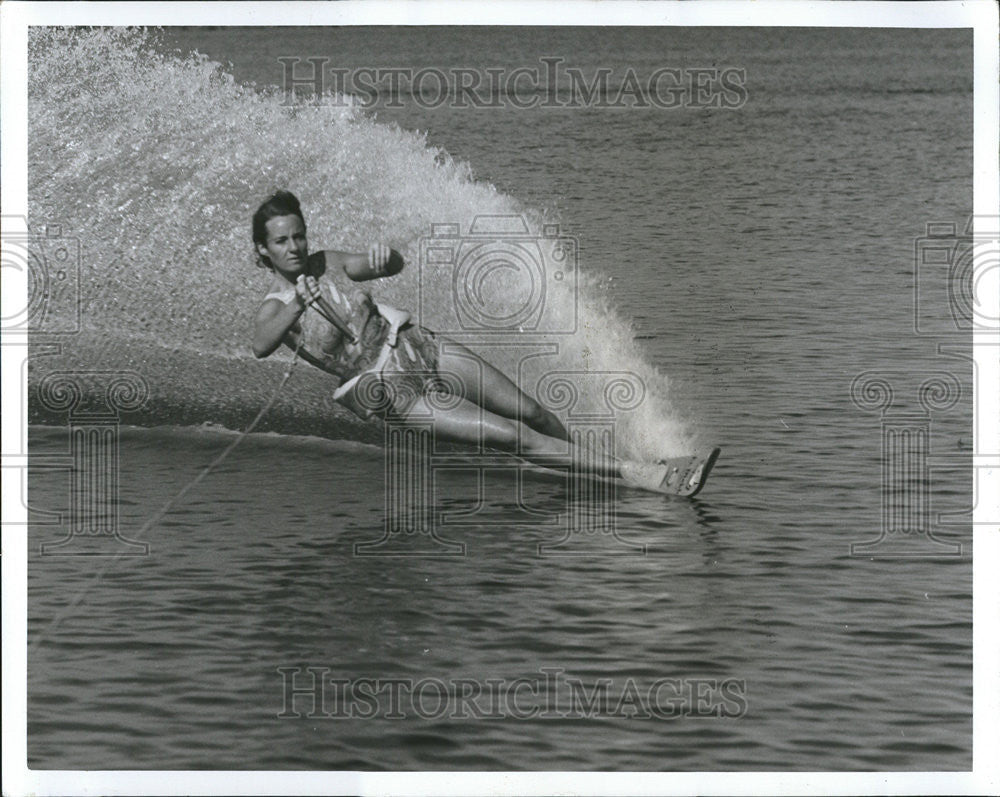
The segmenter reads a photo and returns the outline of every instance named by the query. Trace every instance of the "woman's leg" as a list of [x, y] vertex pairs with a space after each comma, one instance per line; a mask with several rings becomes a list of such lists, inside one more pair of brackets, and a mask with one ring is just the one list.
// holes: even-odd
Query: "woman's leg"
[[616, 477], [620, 475], [618, 464], [610, 453], [582, 449], [568, 442], [544, 435], [513, 419], [499, 415], [464, 399], [446, 409], [436, 406], [432, 398], [423, 395], [408, 410], [406, 417], [422, 421], [431, 416], [433, 430], [438, 440], [486, 446], [513, 453], [542, 466], [571, 465], [581, 470], [599, 475]]
[[567, 432], [557, 417], [534, 399], [524, 393], [503, 373], [463, 345], [439, 336], [440, 344], [438, 369], [443, 373], [456, 376], [462, 384], [464, 397], [494, 414], [517, 421], [545, 436], [565, 440], [569, 439]]

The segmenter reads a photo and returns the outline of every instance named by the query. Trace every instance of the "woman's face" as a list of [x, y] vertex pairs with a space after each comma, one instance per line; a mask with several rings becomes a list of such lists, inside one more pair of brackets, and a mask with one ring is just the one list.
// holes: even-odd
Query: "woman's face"
[[268, 258], [273, 267], [286, 275], [295, 276], [303, 272], [308, 255], [308, 248], [305, 224], [296, 214], [271, 218], [266, 224], [267, 235], [266, 244], [256, 244], [260, 256]]

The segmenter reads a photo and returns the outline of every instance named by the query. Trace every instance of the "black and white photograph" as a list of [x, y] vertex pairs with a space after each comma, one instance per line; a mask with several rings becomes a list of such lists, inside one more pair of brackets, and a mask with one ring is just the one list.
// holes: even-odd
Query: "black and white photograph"
[[1000, 314], [997, 9], [993, 2], [581, 3], [3, 3], [3, 42], [3, 794], [975, 794], [997, 792], [998, 625]]

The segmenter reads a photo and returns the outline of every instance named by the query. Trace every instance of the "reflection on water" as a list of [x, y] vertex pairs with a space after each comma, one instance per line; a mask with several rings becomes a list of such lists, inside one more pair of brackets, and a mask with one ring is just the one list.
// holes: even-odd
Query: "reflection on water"
[[[753, 485], [721, 466], [697, 500], [674, 500], [623, 489], [613, 510], [615, 532], [574, 534], [560, 550], [568, 492], [560, 476], [530, 471], [522, 478], [494, 469], [481, 480], [467, 470], [448, 474], [434, 498], [433, 507], [442, 539], [463, 546], [461, 555], [399, 556], [399, 550], [356, 554], [356, 544], [378, 542], [385, 532], [382, 452], [316, 441], [252, 436], [149, 535], [150, 555], [118, 560], [95, 582], [100, 562], [37, 554], [59, 529], [37, 525], [31, 531], [29, 636], [35, 636], [78, 594], [83, 598], [29, 655], [30, 747], [33, 765], [142, 767], [597, 768], [811, 767], [907, 766], [961, 762], [969, 728], [971, 616], [969, 559], [868, 561], [848, 556], [845, 544], [865, 526], [866, 507], [802, 515], [793, 498], [772, 488], [770, 505], [752, 501]], [[616, 696], [634, 686], [644, 696], [663, 678], [691, 684], [745, 684], [746, 710], [738, 717], [699, 716], [630, 718], [612, 712], [483, 720], [456, 715], [353, 718], [281, 717], [287, 689], [278, 668], [324, 668], [339, 681], [512, 682], [557, 670], [587, 694], [605, 682]], [[189, 430], [122, 430], [122, 528], [135, 529], [227, 444], [230, 434]], [[33, 506], [57, 509], [66, 498], [66, 482], [41, 471], [32, 477]], [[64, 429], [33, 428], [32, 452], [50, 453], [65, 445]], [[547, 527], [523, 506], [557, 519]]]

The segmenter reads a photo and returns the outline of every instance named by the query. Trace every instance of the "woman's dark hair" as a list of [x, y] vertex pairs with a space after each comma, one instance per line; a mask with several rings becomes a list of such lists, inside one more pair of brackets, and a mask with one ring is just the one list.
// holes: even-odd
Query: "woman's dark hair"
[[293, 215], [298, 216], [302, 221], [304, 228], [306, 223], [298, 199], [288, 191], [280, 190], [262, 203], [253, 216], [252, 225], [252, 235], [259, 267], [271, 268], [270, 264], [267, 259], [260, 256], [256, 249], [256, 244], [266, 245], [267, 237], [266, 223], [273, 218], [282, 216]]

